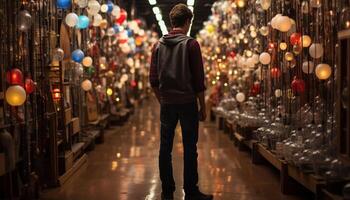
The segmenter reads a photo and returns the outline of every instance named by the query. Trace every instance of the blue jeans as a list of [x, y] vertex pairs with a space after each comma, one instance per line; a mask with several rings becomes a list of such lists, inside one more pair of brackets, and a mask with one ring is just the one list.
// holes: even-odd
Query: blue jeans
[[173, 142], [175, 133], [175, 129], [179, 120], [181, 124], [184, 153], [184, 190], [186, 194], [192, 194], [198, 192], [198, 182], [197, 159], [198, 155], [197, 152], [198, 130], [199, 123], [198, 108], [196, 101], [192, 103], [180, 104], [169, 104], [161, 105], [161, 112], [160, 116], [161, 120], [161, 139], [159, 159], [160, 178], [162, 182], [162, 190], [164, 194], [172, 194], [175, 190], [175, 183], [173, 175], [172, 160], [172, 156]]

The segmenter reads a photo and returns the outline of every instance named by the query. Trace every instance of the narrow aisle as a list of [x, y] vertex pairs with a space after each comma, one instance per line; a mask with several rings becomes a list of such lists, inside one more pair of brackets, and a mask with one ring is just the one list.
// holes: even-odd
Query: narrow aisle
[[[45, 192], [42, 196], [44, 200], [114, 200], [155, 200], [160, 199], [161, 188], [158, 173], [159, 121], [159, 107], [154, 100], [145, 101], [143, 106], [135, 112], [127, 124], [121, 127], [114, 127], [105, 133], [105, 144], [97, 145], [95, 150], [89, 153], [88, 163], [86, 167], [62, 187]], [[283, 196], [279, 191], [279, 178], [270, 167], [252, 165], [248, 153], [239, 153], [228, 138], [215, 129], [214, 124], [204, 123], [201, 127], [198, 148], [199, 160], [200, 187], [204, 192], [215, 193], [215, 200], [268, 200], [285, 200], [298, 198]], [[176, 133], [173, 154], [174, 174], [177, 188], [175, 199], [183, 199], [182, 186], [182, 167], [183, 152], [181, 140], [181, 134]]]

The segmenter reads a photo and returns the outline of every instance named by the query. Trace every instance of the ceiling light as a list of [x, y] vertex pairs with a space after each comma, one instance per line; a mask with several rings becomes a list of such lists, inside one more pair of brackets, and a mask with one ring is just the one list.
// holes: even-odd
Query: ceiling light
[[195, 0], [187, 0], [187, 5], [190, 6], [194, 6]]
[[157, 3], [156, 0], [148, 0], [150, 5], [155, 5]]
[[154, 14], [160, 14], [160, 10], [159, 7], [156, 6], [152, 8]]

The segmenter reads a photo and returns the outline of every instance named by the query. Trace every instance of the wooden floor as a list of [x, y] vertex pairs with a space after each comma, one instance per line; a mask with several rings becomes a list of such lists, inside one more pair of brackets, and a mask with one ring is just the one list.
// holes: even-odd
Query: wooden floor
[[[127, 124], [121, 127], [113, 127], [105, 133], [105, 144], [96, 146], [95, 150], [88, 154], [88, 165], [81, 170], [69, 181], [62, 187], [45, 191], [42, 195], [42, 199], [47, 200], [160, 200], [161, 187], [158, 173], [159, 129], [159, 107], [155, 101], [151, 100], [145, 102], [143, 106], [136, 111]], [[278, 173], [273, 168], [263, 165], [252, 165], [249, 152], [240, 152], [227, 137], [216, 129], [214, 124], [207, 122], [201, 125], [198, 148], [199, 156], [199, 163], [200, 187], [203, 192], [215, 194], [215, 200], [275, 200], [310, 199], [310, 197], [294, 196], [285, 196], [280, 193]], [[183, 159], [183, 150], [181, 140], [181, 134], [178, 133], [174, 143], [173, 156], [174, 174], [177, 188], [174, 199], [183, 199], [182, 183]]]

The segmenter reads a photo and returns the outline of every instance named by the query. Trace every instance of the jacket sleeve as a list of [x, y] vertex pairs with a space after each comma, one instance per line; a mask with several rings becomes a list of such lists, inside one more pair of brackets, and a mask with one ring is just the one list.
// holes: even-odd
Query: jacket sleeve
[[189, 41], [188, 45], [189, 55], [189, 62], [193, 80], [193, 87], [195, 92], [198, 93], [202, 92], [206, 90], [205, 81], [203, 62], [200, 45], [199, 44], [195, 39]]
[[157, 64], [158, 44], [155, 44], [153, 47], [152, 51], [151, 60], [149, 76], [149, 81], [152, 88], [159, 87], [159, 82], [158, 69]]

